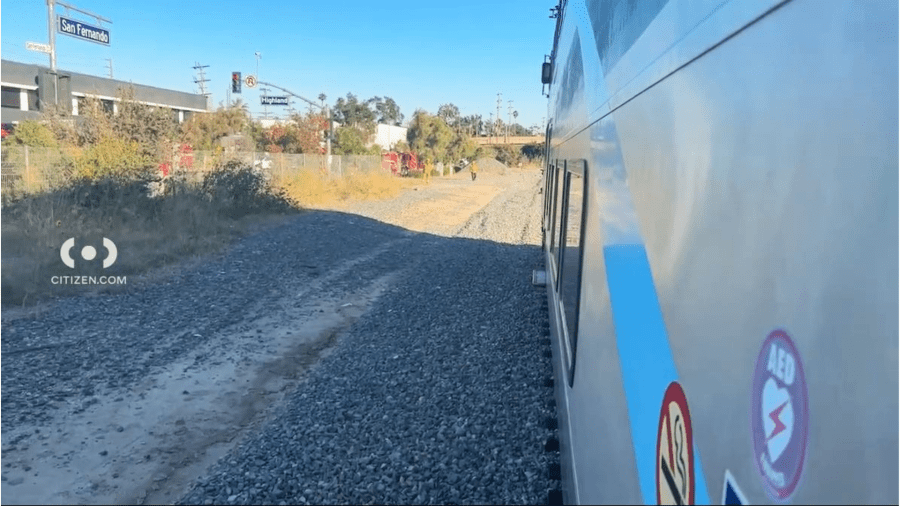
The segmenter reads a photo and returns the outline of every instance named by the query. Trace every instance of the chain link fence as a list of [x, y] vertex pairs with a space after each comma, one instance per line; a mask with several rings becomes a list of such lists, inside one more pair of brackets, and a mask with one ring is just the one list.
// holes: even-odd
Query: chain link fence
[[41, 191], [62, 183], [72, 176], [73, 169], [71, 161], [63, 151], [53, 148], [40, 148], [24, 146], [4, 146], [0, 155], [0, 188], [5, 193], [11, 190]]
[[[380, 155], [332, 155], [329, 169], [326, 155], [312, 154], [295, 154], [256, 152], [228, 152], [194, 151], [177, 155], [177, 160], [173, 159], [173, 171], [193, 181], [198, 181], [220, 164], [229, 160], [237, 160], [246, 165], [257, 167], [276, 177], [289, 177], [302, 171], [314, 171], [333, 177], [339, 177], [353, 173], [370, 173], [382, 170]], [[2, 150], [2, 169], [0, 173], [0, 190], [6, 194], [19, 191], [41, 191], [66, 181], [75, 171], [76, 159], [58, 148], [40, 148], [24, 146], [4, 146]]]

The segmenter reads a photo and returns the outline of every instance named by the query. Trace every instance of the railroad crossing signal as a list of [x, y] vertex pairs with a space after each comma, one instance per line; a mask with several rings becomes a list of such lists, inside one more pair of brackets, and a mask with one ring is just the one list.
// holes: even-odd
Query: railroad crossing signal
[[244, 82], [248, 88], [254, 88], [257, 84], [257, 80], [256, 76], [252, 75], [247, 75], [245, 78]]
[[241, 72], [232, 72], [232, 93], [241, 93]]

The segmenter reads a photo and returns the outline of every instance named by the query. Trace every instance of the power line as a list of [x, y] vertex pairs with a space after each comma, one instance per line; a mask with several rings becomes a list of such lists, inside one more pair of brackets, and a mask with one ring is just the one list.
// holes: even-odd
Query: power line
[[200, 65], [199, 62], [195, 62], [195, 66], [191, 67], [199, 72], [199, 79], [195, 78], [194, 83], [199, 85], [201, 95], [207, 96], [210, 94], [207, 93], [205, 83], [210, 81], [205, 78], [205, 73], [204, 69], [209, 67], [209, 65]]

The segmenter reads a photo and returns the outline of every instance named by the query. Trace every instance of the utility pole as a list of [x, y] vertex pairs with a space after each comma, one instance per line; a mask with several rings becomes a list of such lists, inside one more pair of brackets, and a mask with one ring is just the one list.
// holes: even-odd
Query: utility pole
[[56, 51], [54, 23], [54, 10], [55, 0], [47, 0], [48, 12], [48, 26], [50, 49], [50, 66], [52, 74], [56, 72]]
[[[261, 59], [262, 53], [258, 51], [255, 52], [256, 64], [256, 72], [255, 77], [258, 84], [260, 84], [259, 67], [259, 60]], [[267, 119], [267, 107], [264, 103], [264, 114]], [[262, 88], [259, 89], [261, 90], [265, 96], [265, 90]], [[249, 103], [248, 106], [249, 108]]]
[[[269, 89], [265, 87], [261, 87], [260, 90], [262, 93], [262, 97], [267, 97]], [[264, 110], [264, 118], [268, 120], [267, 105], [268, 104], [263, 104]]]
[[505, 144], [508, 144], [509, 140], [509, 128], [511, 121], [512, 106], [512, 102], [510, 99], [508, 102], [508, 119], [505, 131]]
[[499, 128], [501, 122], [500, 117], [500, 109], [502, 101], [501, 98], [502, 93], [498, 92], [497, 97], [497, 103], [496, 124], [492, 125], [495, 132], [495, 135], [499, 137], [499, 132], [496, 132]]
[[207, 96], [206, 88], [205, 83], [209, 81], [209, 80], [205, 78], [205, 73], [204, 69], [209, 67], [209, 65], [200, 65], [199, 62], [195, 62], [193, 69], [197, 70], [199, 74], [199, 79], [194, 79], [195, 84], [199, 85], [201, 95]]
[[111, 58], [107, 58], [106, 60], [108, 64], [109, 76], [110, 80], [114, 78], [113, 73], [113, 65], [112, 60]]
[[489, 123], [490, 127], [489, 132], [489, 144], [493, 144], [493, 138], [494, 134], [495, 126], [493, 118], [493, 113], [492, 111], [489, 115]]

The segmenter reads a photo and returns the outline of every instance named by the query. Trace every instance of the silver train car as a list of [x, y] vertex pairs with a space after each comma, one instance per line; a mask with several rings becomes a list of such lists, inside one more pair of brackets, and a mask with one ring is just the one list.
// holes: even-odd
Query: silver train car
[[541, 76], [549, 90], [543, 221], [545, 272], [550, 319], [559, 428], [562, 498], [565, 503], [726, 504], [767, 503], [898, 503], [898, 6], [896, 0], [562, 0], [550, 16], [557, 15], [553, 50]]

